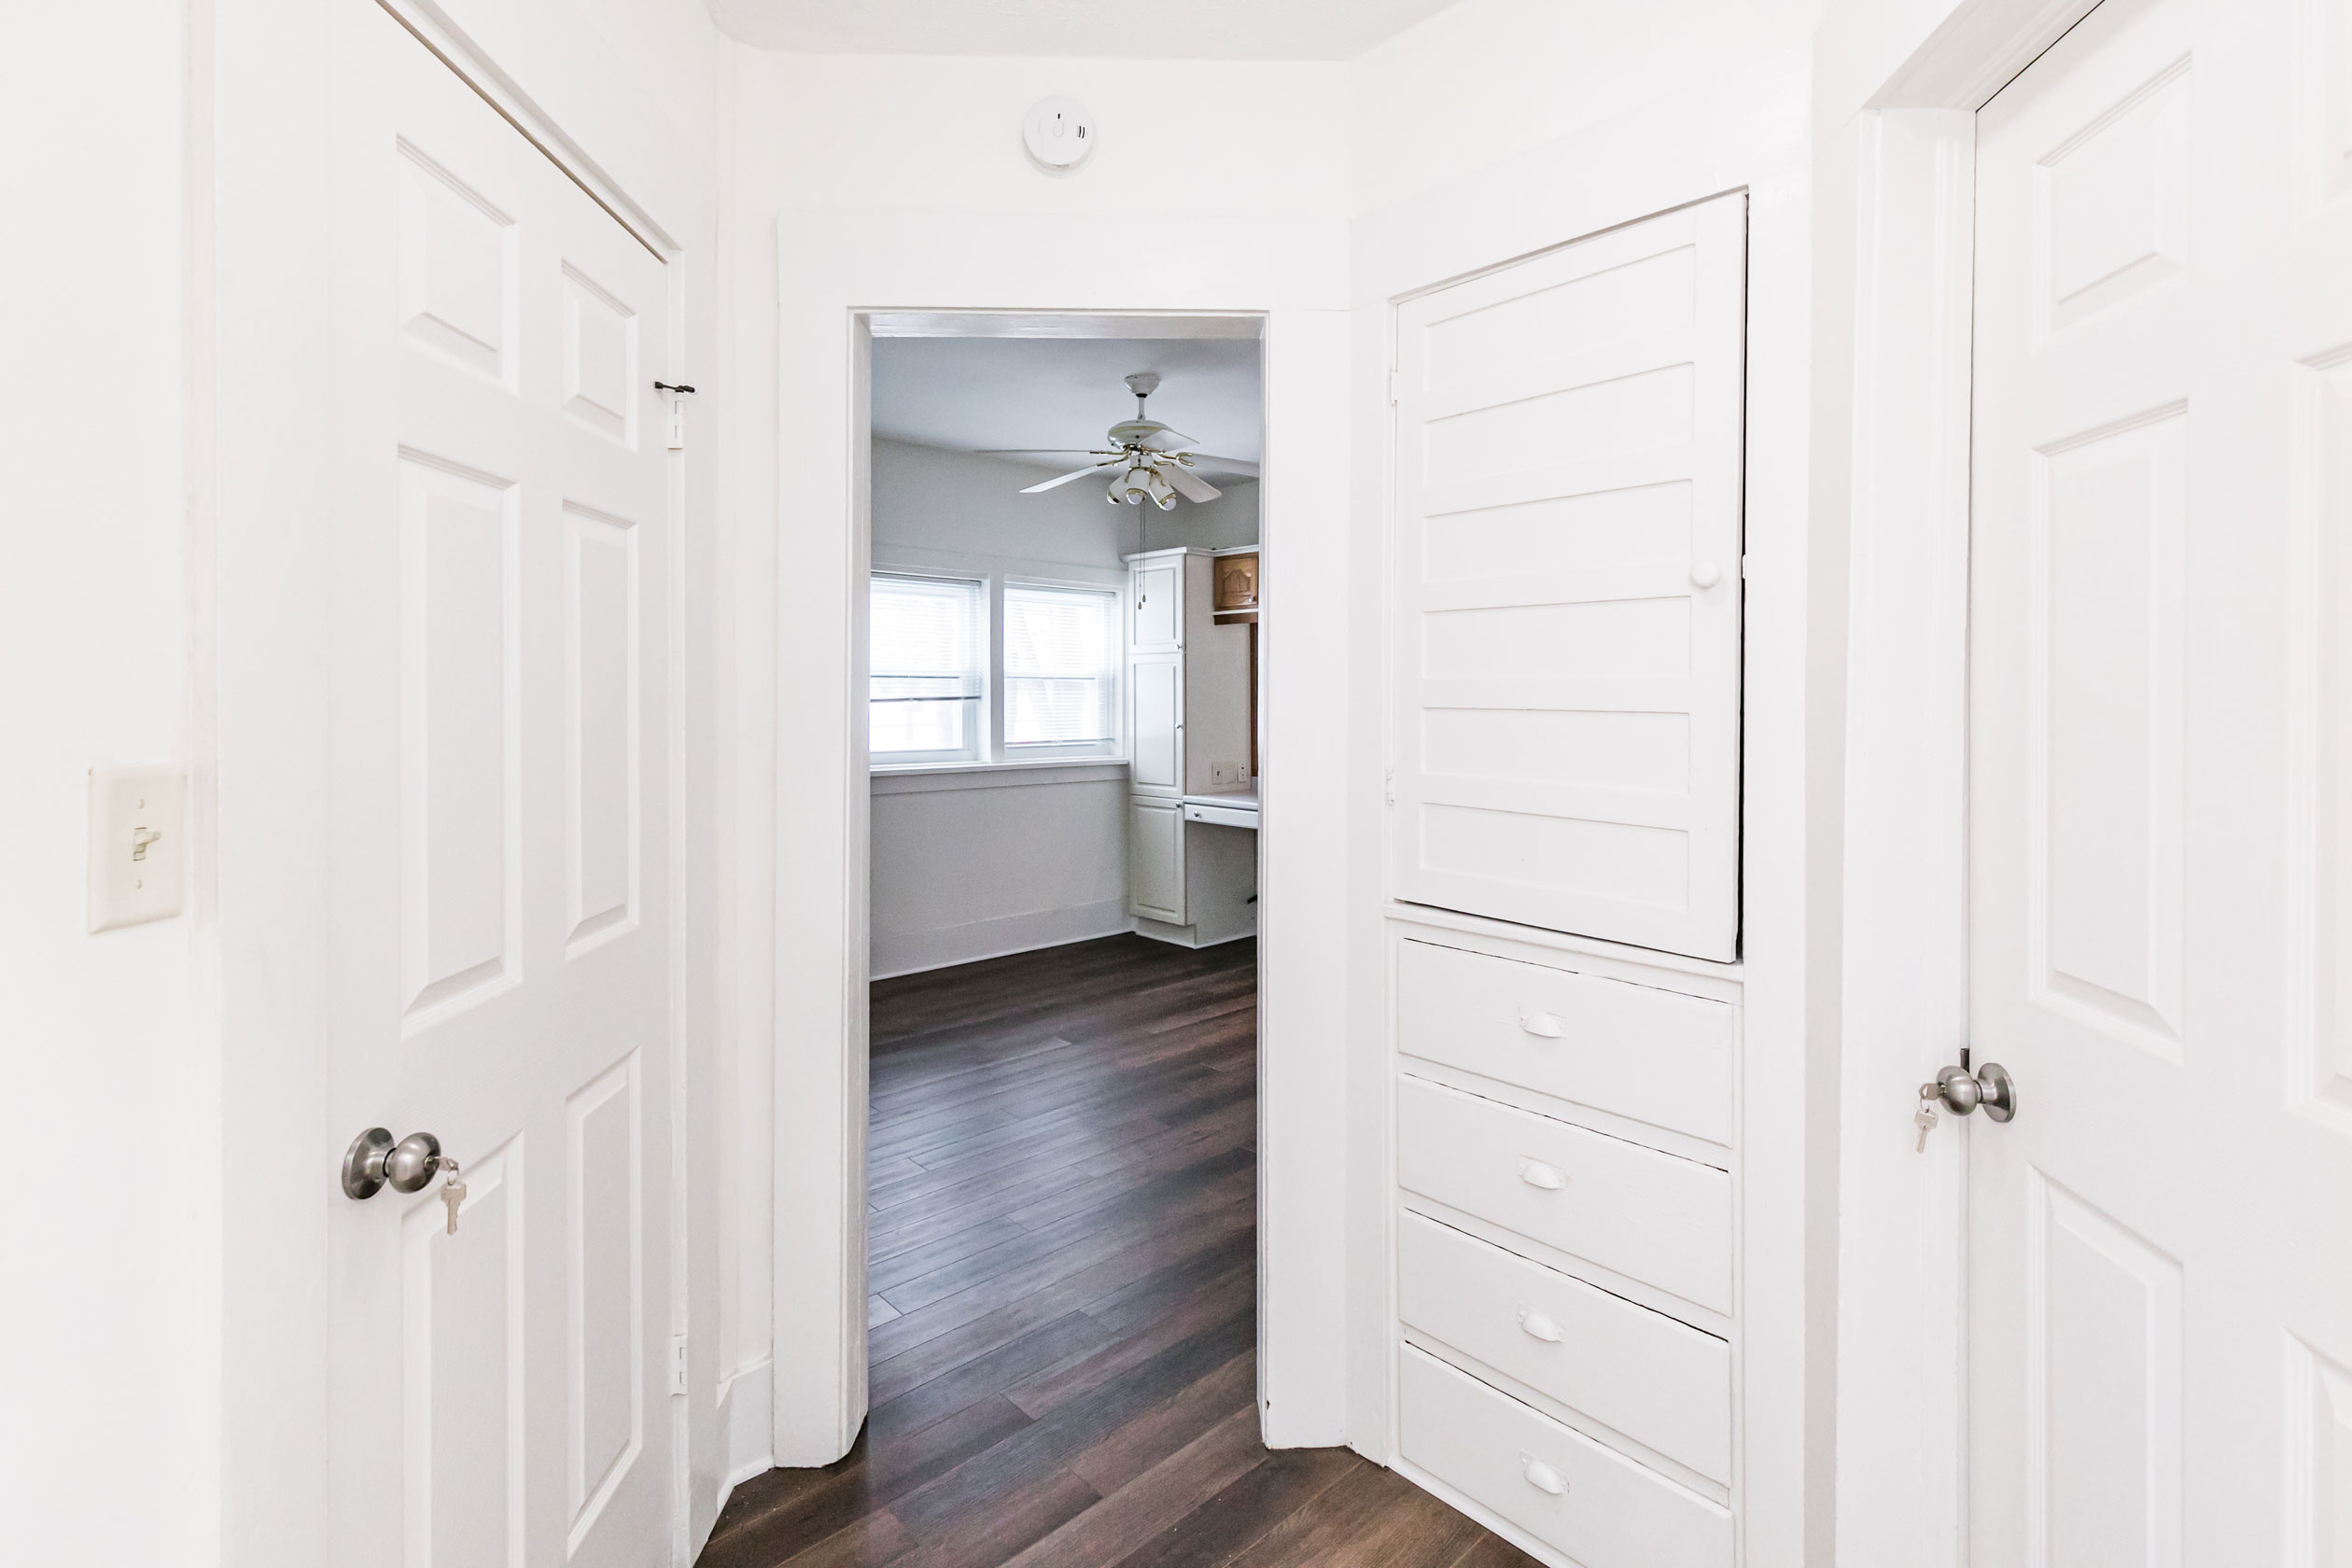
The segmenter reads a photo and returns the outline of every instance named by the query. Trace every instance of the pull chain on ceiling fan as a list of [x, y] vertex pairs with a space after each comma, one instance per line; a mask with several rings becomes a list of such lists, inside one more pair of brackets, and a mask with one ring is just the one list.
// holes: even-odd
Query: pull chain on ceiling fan
[[1257, 466], [1241, 460], [1209, 456], [1194, 452], [1192, 439], [1145, 416], [1145, 402], [1161, 383], [1157, 372], [1141, 371], [1124, 378], [1139, 403], [1135, 419], [1113, 425], [1106, 433], [1109, 448], [1089, 450], [1041, 451], [1034, 449], [1000, 449], [984, 455], [1029, 456], [1083, 455], [1099, 460], [1022, 490], [1021, 494], [1037, 494], [1105, 470], [1113, 470], [1106, 498], [1113, 504], [1141, 505], [1148, 500], [1164, 511], [1173, 510], [1179, 496], [1197, 503], [1216, 499], [1222, 493], [1198, 474], [1196, 465], [1205, 461], [1253, 478]]

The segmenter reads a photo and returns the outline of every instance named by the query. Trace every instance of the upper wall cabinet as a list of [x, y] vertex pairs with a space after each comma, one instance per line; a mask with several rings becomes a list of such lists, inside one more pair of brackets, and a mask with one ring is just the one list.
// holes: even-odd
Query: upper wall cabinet
[[1214, 614], [1220, 621], [1254, 620], [1259, 608], [1259, 554], [1253, 550], [1222, 552], [1214, 556]]
[[1128, 556], [1134, 605], [1127, 663], [1132, 784], [1137, 794], [1176, 796], [1239, 788], [1248, 781], [1252, 752], [1251, 649], [1248, 626], [1217, 624], [1214, 620], [1213, 556], [1197, 548], [1176, 548]]
[[1183, 551], [1160, 552], [1129, 560], [1134, 607], [1130, 652], [1173, 653], [1182, 650], [1184, 626], [1187, 554]]
[[1397, 313], [1392, 891], [1403, 900], [1713, 959], [1737, 958], [1745, 196], [1734, 194], [1648, 219], [1408, 301]]

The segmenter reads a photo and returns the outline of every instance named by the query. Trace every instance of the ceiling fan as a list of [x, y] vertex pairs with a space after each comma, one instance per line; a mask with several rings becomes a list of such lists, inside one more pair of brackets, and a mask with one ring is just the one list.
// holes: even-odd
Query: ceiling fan
[[1111, 503], [1139, 506], [1149, 500], [1164, 511], [1173, 510], [1179, 496], [1197, 503], [1216, 499], [1222, 493], [1200, 476], [1197, 466], [1204, 461], [1248, 478], [1256, 475], [1256, 465], [1237, 459], [1205, 456], [1192, 450], [1192, 439], [1145, 416], [1145, 403], [1162, 380], [1156, 372], [1142, 371], [1123, 378], [1139, 403], [1136, 418], [1112, 426], [1106, 433], [1111, 448], [1085, 450], [1003, 449], [986, 454], [1026, 457], [1086, 455], [1099, 460], [1022, 490], [1022, 494], [1037, 494], [1086, 476], [1113, 469], [1107, 498]]

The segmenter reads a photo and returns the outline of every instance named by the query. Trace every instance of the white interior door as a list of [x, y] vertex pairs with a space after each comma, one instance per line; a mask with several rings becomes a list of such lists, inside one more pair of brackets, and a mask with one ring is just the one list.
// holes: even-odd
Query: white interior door
[[1974, 512], [1972, 529], [1971, 1034], [1976, 1063], [1997, 1059], [2020, 1088], [2013, 1123], [1968, 1122], [1970, 1541], [1981, 1568], [2190, 1568], [2219, 1564], [2352, 1564], [2352, 1047], [2348, 1023], [2352, 791], [2341, 764], [2352, 730], [2345, 612], [2352, 611], [2352, 236], [2342, 0], [2109, 0], [1986, 105], [1979, 119]]
[[1737, 958], [1745, 197], [1734, 194], [1640, 222], [1407, 302], [1397, 314], [1392, 890], [1405, 900], [1721, 960]]
[[437, 1135], [469, 1188], [455, 1236], [435, 1190], [338, 1202], [332, 1232], [333, 1560], [355, 1568], [652, 1564], [670, 1552], [668, 1038], [665, 721], [667, 458], [651, 380], [666, 371], [666, 267], [419, 42], [368, 0], [336, 0], [338, 139], [333, 150], [334, 514], [292, 525], [330, 528], [334, 556], [335, 820], [331, 1113], [339, 1141], [371, 1126]]

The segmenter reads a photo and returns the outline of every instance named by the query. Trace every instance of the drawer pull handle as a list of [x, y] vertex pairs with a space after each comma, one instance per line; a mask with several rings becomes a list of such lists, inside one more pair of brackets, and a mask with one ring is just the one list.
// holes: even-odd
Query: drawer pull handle
[[1560, 1039], [1564, 1035], [1560, 1018], [1547, 1013], [1538, 1012], [1522, 1012], [1519, 1021], [1522, 1030], [1530, 1035], [1547, 1039]]
[[1563, 1495], [1568, 1490], [1567, 1482], [1553, 1466], [1533, 1456], [1522, 1453], [1520, 1457], [1525, 1479], [1538, 1490], [1554, 1496]]
[[1521, 1327], [1532, 1337], [1548, 1343], [1559, 1343], [1562, 1337], [1557, 1322], [1544, 1312], [1521, 1307], [1519, 1312], [1519, 1320]]
[[1559, 1190], [1564, 1186], [1566, 1178], [1557, 1169], [1530, 1157], [1523, 1157], [1519, 1166], [1519, 1177], [1529, 1185], [1546, 1190]]

